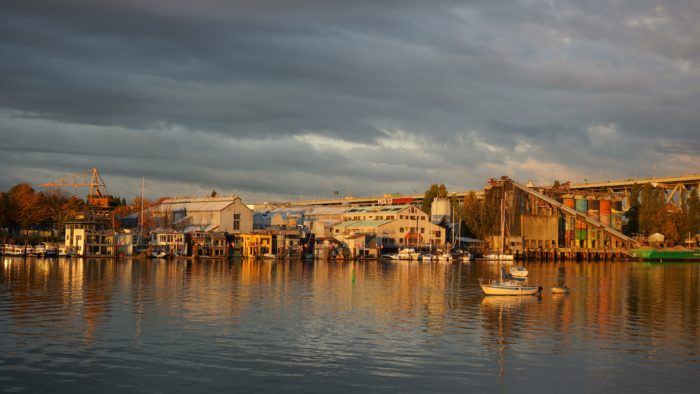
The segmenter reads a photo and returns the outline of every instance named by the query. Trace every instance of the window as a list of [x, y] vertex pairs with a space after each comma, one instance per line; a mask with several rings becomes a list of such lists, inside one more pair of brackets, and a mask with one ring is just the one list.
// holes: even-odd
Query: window
[[423, 233], [424, 233], [425, 228], [424, 230], [424, 228], [420, 228], [420, 232]]
[[441, 231], [435, 231], [435, 236], [439, 238], [440, 236], [441, 238]]
[[233, 218], [233, 230], [240, 230], [240, 214], [238, 214], [234, 213]]
[[404, 228], [402, 227], [400, 227], [399, 230], [400, 233], [403, 233], [404, 232]]

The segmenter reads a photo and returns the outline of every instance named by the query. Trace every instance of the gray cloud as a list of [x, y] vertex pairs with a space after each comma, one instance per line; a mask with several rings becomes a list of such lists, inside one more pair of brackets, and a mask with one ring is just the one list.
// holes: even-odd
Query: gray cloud
[[523, 2], [331, 1], [55, 1], [4, 1], [0, 16], [0, 189], [20, 181], [39, 182], [95, 166], [114, 179], [114, 192], [129, 196], [141, 175], [148, 177], [165, 194], [199, 193], [214, 187], [260, 199], [321, 195], [338, 189], [358, 194], [419, 190], [439, 181], [454, 189], [479, 189], [486, 178], [506, 174], [545, 182], [566, 176], [575, 182], [603, 171], [606, 178], [627, 177], [657, 161], [658, 173], [700, 172], [696, 141], [700, 122], [700, 7], [692, 1], [663, 4], [628, 0], [612, 2], [562, 1]]

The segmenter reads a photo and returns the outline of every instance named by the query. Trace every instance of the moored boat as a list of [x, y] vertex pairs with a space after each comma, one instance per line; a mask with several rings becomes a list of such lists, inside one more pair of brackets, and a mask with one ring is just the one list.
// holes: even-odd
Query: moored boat
[[501, 267], [501, 275], [498, 281], [491, 280], [490, 282], [484, 282], [480, 277], [479, 282], [481, 287], [485, 295], [512, 296], [523, 295], [530, 295], [541, 294], [542, 290], [542, 286], [528, 286], [524, 285], [524, 278], [518, 278], [518, 280], [507, 274], [504, 267]]
[[33, 249], [32, 255], [39, 257], [44, 257], [46, 252], [46, 247], [43, 245], [36, 245]]
[[552, 294], [566, 294], [570, 292], [570, 289], [565, 285], [554, 285], [551, 290]]
[[416, 261], [420, 259], [421, 255], [421, 254], [414, 249], [412, 248], [407, 248], [400, 250], [398, 254], [398, 259], [401, 260], [409, 260]]
[[533, 286], [524, 286], [522, 282], [514, 281], [504, 281], [485, 283], [480, 281], [480, 285], [486, 296], [487, 295], [514, 296], [523, 295], [533, 295], [541, 293], [543, 287]]
[[511, 254], [503, 253], [490, 253], [483, 256], [484, 261], [485, 260], [494, 261], [513, 261], [515, 257]]
[[511, 267], [510, 268], [510, 274], [514, 277], [518, 277], [523, 278], [528, 276], [528, 270], [523, 266], [513, 266]]

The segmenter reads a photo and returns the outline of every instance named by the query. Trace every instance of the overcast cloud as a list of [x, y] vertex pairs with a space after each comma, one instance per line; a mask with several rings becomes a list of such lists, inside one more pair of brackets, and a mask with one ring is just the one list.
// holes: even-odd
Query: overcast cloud
[[129, 197], [138, 194], [142, 175], [147, 178], [149, 196], [237, 192], [250, 202], [274, 199], [330, 196], [335, 191], [357, 195], [423, 191], [432, 183], [445, 183], [450, 190], [479, 190], [487, 178], [505, 175], [537, 182], [599, 180], [651, 175], [653, 162], [658, 175], [700, 173], [700, 2], [691, 0], [659, 3], [641, 0], [597, 1], [377, 1], [85, 0], [3, 1], [0, 9], [0, 191], [22, 181], [37, 184], [94, 167], [100, 168], [111, 193]]

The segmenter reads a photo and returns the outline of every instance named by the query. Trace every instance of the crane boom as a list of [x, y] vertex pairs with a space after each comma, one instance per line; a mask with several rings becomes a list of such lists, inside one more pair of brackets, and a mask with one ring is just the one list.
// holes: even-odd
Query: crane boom
[[97, 168], [93, 168], [86, 172], [70, 175], [59, 179], [53, 182], [45, 183], [38, 185], [44, 187], [90, 187], [90, 191], [88, 197], [99, 197], [108, 195], [106, 185]]

